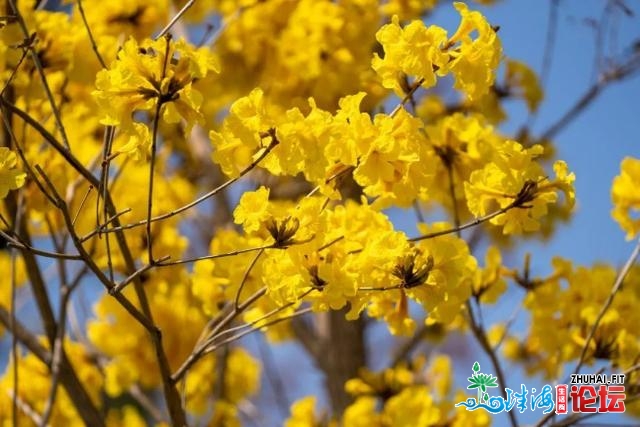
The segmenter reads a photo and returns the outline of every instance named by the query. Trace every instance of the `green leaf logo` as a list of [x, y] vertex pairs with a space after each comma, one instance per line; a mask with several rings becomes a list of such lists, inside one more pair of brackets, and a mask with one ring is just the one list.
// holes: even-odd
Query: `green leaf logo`
[[470, 384], [467, 388], [470, 389], [477, 389], [478, 397], [478, 403], [484, 403], [489, 397], [487, 390], [489, 388], [498, 387], [497, 379], [498, 378], [490, 374], [486, 374], [480, 373], [480, 364], [476, 361], [473, 366], [474, 373], [468, 380]]

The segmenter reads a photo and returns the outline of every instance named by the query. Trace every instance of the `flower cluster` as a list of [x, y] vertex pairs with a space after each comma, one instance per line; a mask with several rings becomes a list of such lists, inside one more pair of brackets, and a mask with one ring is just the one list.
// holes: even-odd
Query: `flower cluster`
[[[495, 30], [479, 12], [469, 10], [465, 3], [453, 3], [462, 18], [457, 31], [449, 38], [445, 30], [435, 25], [427, 27], [420, 21], [414, 21], [402, 29], [396, 16], [391, 23], [384, 26], [377, 34], [377, 38], [384, 48], [384, 59], [376, 54], [372, 66], [380, 76], [385, 87], [392, 89], [400, 96], [404, 96], [406, 90], [403, 84], [404, 76], [412, 76], [420, 86], [427, 88], [435, 85], [437, 76], [444, 76], [451, 72], [455, 78], [455, 87], [465, 93], [472, 100], [486, 94], [495, 79], [495, 71], [499, 64], [502, 54], [502, 47]], [[471, 34], [477, 34], [476, 39], [472, 38]]]
[[141, 111], [146, 111], [154, 115], [161, 114], [165, 123], [179, 123], [182, 119], [186, 122], [187, 132], [197, 123], [203, 122], [199, 107], [202, 103], [202, 94], [192, 87], [196, 81], [203, 78], [210, 72], [218, 72], [219, 68], [214, 56], [205, 48], [195, 48], [182, 40], [175, 42], [168, 36], [155, 41], [143, 40], [140, 44], [132, 38], [125, 42], [111, 67], [98, 73], [96, 79], [96, 90], [93, 94], [100, 109], [101, 124], [117, 126], [129, 136], [127, 143], [120, 150], [137, 158], [151, 146], [149, 131], [146, 126], [134, 121], [134, 113]]
[[[447, 356], [435, 356], [428, 366], [424, 357], [418, 357], [409, 364], [404, 363], [380, 372], [362, 371], [359, 377], [349, 380], [345, 387], [355, 400], [343, 413], [340, 426], [355, 427], [364, 425], [379, 426], [390, 425], [404, 427], [419, 425], [428, 426], [439, 425], [485, 427], [491, 424], [488, 413], [480, 411], [468, 412], [462, 408], [455, 408], [454, 404], [462, 394], [461, 390], [453, 392], [452, 387], [452, 362]], [[285, 427], [300, 427], [319, 424], [324, 418], [315, 411], [316, 400], [312, 395], [296, 401], [291, 408], [291, 416], [285, 423]]]
[[[553, 261], [554, 271], [548, 277], [530, 278], [525, 282], [521, 277], [515, 279], [529, 289], [524, 302], [532, 317], [529, 331], [523, 341], [511, 335], [506, 338], [504, 350], [509, 357], [522, 361], [530, 372], [542, 372], [548, 378], [555, 378], [564, 364], [578, 359], [603, 306], [609, 296], [617, 275], [614, 267], [598, 264], [590, 267], [575, 266], [568, 260], [556, 257]], [[626, 279], [622, 288], [598, 324], [588, 345], [585, 361], [590, 364], [597, 360], [605, 360], [622, 370], [637, 364], [637, 355], [640, 348], [636, 325], [639, 321], [637, 307], [640, 302], [637, 288], [639, 277], [637, 269], [633, 269]]]
[[17, 162], [17, 155], [6, 147], [0, 147], [0, 199], [4, 199], [6, 197], [10, 190], [16, 190], [24, 185], [26, 177], [26, 173], [23, 172], [16, 168]]
[[612, 216], [620, 225], [627, 234], [627, 239], [631, 239], [638, 235], [640, 231], [640, 219], [636, 215], [640, 209], [640, 196], [637, 189], [640, 184], [640, 160], [632, 157], [627, 157], [622, 161], [621, 168], [621, 174], [614, 179], [611, 191], [612, 200], [614, 205]]

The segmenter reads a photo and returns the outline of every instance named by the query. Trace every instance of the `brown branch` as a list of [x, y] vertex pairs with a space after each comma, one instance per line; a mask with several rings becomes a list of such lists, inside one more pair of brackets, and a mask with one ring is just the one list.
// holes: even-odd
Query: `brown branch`
[[624, 63], [603, 74], [599, 80], [589, 88], [586, 91], [576, 102], [573, 106], [563, 114], [560, 118], [541, 133], [540, 140], [547, 140], [551, 139], [555, 136], [583, 112], [601, 93], [609, 84], [622, 81], [631, 76], [640, 69], [640, 53], [636, 53]]
[[257, 253], [253, 259], [250, 263], [244, 274], [235, 296], [234, 303], [234, 310], [238, 310], [240, 303], [240, 297], [243, 289], [248, 279], [251, 272], [257, 263], [259, 259], [264, 253], [265, 249], [260, 249]]
[[[104, 422], [103, 417], [95, 407], [91, 399], [87, 393], [72, 367], [64, 352], [63, 351], [60, 364], [60, 380], [68, 395], [73, 402], [78, 413], [85, 423], [85, 424], [98, 427], [104, 427]], [[51, 369], [52, 357], [49, 351], [41, 344], [39, 339], [20, 323], [12, 319], [10, 314], [2, 307], [0, 307], [0, 321], [11, 333], [15, 335], [26, 348], [48, 367]], [[16, 359], [13, 363], [17, 363]]]
[[29, 50], [31, 58], [40, 77], [41, 82], [48, 101], [50, 105], [56, 124], [56, 126], [62, 137], [63, 142], [67, 150], [70, 150], [69, 142], [62, 121], [59, 110], [56, 104], [45, 74], [43, 66], [31, 40], [32, 36], [27, 29], [25, 21], [16, 4], [16, 0], [7, 0], [12, 9], [17, 22], [24, 36], [26, 43], [25, 48]]
[[[151, 337], [163, 384], [165, 400], [174, 426], [186, 426], [186, 416], [180, 402], [180, 396], [170, 378], [170, 369], [167, 357], [162, 346], [162, 339], [161, 332], [154, 324], [149, 305], [140, 280], [137, 276], [135, 289], [142, 308], [142, 313], [120, 293], [112, 294], [116, 299], [149, 333]], [[56, 200], [57, 207], [61, 212], [76, 249], [83, 257], [89, 267], [108, 290], [112, 289], [115, 285], [107, 278], [84, 248], [72, 225], [72, 220], [68, 207], [46, 175], [38, 165], [36, 169], [45, 181]], [[127, 252], [123, 252], [126, 260], [127, 253], [132, 265], [133, 260], [125, 241], [123, 246]]]
[[157, 40], [166, 35], [171, 29], [181, 18], [188, 10], [188, 9], [192, 7], [196, 0], [188, 0], [180, 10], [176, 14], [164, 28], [155, 36], [154, 40]]
[[234, 251], [219, 254], [215, 254], [198, 257], [187, 259], [172, 261], [160, 261], [160, 260], [156, 263], [156, 267], [160, 267], [171, 266], [189, 263], [193, 263], [198, 261], [214, 259], [235, 256], [240, 254], [263, 250], [273, 248], [273, 244], [263, 246], [241, 249]]
[[82, 3], [82, 0], [77, 0], [78, 8], [83, 24], [86, 30], [93, 50], [98, 60], [103, 68], [108, 68], [101, 55], [99, 52], [97, 45], [89, 25], [87, 21]]
[[[214, 336], [219, 333], [222, 329], [228, 325], [241, 313], [260, 298], [266, 294], [266, 287], [263, 287], [256, 292], [239, 305], [234, 307], [229, 310], [224, 311], [214, 320], [210, 323], [215, 325], [208, 335], [210, 337]], [[178, 382], [195, 363], [203, 356], [209, 341], [208, 339], [202, 344], [198, 344], [185, 361], [171, 377], [173, 383]]]
[[460, 226], [448, 229], [430, 233], [420, 236], [409, 239], [410, 242], [415, 242], [429, 239], [441, 236], [460, 232], [466, 229], [479, 225], [507, 212], [508, 211], [516, 207], [516, 205], [512, 203], [512, 204], [491, 213], [487, 215], [473, 220], [467, 223]]

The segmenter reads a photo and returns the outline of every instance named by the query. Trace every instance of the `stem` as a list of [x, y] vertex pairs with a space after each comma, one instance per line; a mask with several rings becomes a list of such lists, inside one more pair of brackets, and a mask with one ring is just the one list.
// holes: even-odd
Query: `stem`
[[594, 324], [590, 330], [581, 352], [579, 360], [572, 374], [578, 374], [585, 360], [589, 345], [593, 338], [597, 329], [605, 314], [612, 304], [615, 297], [619, 291], [625, 279], [631, 268], [640, 254], [640, 240], [639, 240], [627, 261], [618, 274], [608, 297], [601, 309]]
[[149, 181], [148, 191], [147, 210], [146, 232], [148, 260], [150, 266], [156, 264], [153, 257], [152, 246], [151, 223], [153, 202], [154, 174], [156, 154], [157, 134], [162, 106], [162, 102], [158, 101], [156, 112], [153, 123], [153, 129], [150, 164]]

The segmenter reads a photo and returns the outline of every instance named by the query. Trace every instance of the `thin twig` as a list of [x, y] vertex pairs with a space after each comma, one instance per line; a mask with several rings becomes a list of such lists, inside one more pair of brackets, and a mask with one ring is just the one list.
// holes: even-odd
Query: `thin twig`
[[[48, 83], [42, 64], [38, 55], [34, 48], [33, 43], [28, 43], [25, 47], [31, 54], [31, 58], [40, 77], [44, 91], [51, 108], [56, 124], [56, 126], [61, 135], [64, 144], [67, 150], [70, 150], [70, 146], [63, 123], [61, 118], [60, 113]], [[24, 19], [16, 4], [16, 0], [8, 0], [18, 23], [26, 40], [31, 40], [31, 35], [28, 30]]]
[[[13, 397], [12, 401], [13, 417], [13, 422], [17, 427], [17, 417], [19, 374], [18, 352], [17, 343], [17, 338], [16, 334], [12, 334], [11, 348], [11, 352], [14, 363], [13, 366]], [[17, 288], [16, 254], [15, 250], [11, 250], [10, 261], [10, 278], [11, 282], [10, 299], [10, 311], [12, 319], [12, 324], [15, 324], [17, 319], [16, 312], [16, 286]], [[21, 213], [23, 199], [20, 195], [14, 219], [14, 235], [19, 230], [22, 217]]]
[[[266, 286], [257, 291], [238, 306], [233, 308], [227, 313], [221, 313], [221, 317], [217, 320], [213, 321], [215, 325], [209, 334], [209, 336], [214, 336], [235, 319], [240, 314], [260, 298], [265, 295], [267, 291]], [[195, 363], [203, 356], [208, 340], [202, 345], [198, 345], [187, 358], [185, 361], [171, 377], [173, 383], [178, 382]]]
[[603, 305], [595, 321], [588, 334], [583, 347], [577, 364], [572, 374], [578, 374], [585, 360], [588, 349], [598, 327], [604, 316], [612, 304], [615, 297], [619, 291], [625, 279], [631, 268], [640, 254], [640, 240], [639, 240], [627, 261], [618, 274], [616, 278], [610, 293], [607, 299]]
[[268, 249], [273, 248], [273, 244], [263, 246], [241, 249], [234, 251], [224, 253], [208, 255], [204, 256], [180, 260], [172, 261], [157, 261], [156, 267], [161, 267], [170, 266], [189, 263], [194, 263], [198, 261], [214, 259], [228, 257], [246, 253]]
[[154, 40], [157, 40], [166, 35], [171, 29], [178, 21], [188, 10], [188, 9], [192, 7], [196, 0], [188, 0], [182, 8], [178, 12], [162, 30], [155, 36]]
[[[277, 141], [273, 141], [270, 145], [263, 149], [263, 152], [249, 165], [245, 169], [240, 172], [238, 176], [231, 179], [222, 184], [191, 202], [167, 213], [151, 218], [149, 222], [155, 222], [170, 218], [194, 207], [225, 189], [237, 181], [256, 167], [275, 147], [278, 143]], [[124, 225], [119, 225], [99, 231], [103, 233], [115, 232], [142, 226], [147, 224], [147, 219]]]
[[407, 92], [405, 96], [389, 115], [390, 117], [394, 117], [402, 108], [405, 105], [413, 99], [413, 96], [416, 91], [424, 81], [424, 77], [415, 81], [411, 86]]
[[[158, 102], [153, 123], [153, 129], [151, 149], [148, 190], [147, 209], [146, 234], [147, 241], [146, 242], [147, 247], [148, 261], [150, 265], [154, 265], [155, 261], [153, 257], [153, 241], [151, 231], [152, 222], [151, 224], [153, 204], [154, 176], [157, 146], [158, 129], [162, 107], [162, 103], [158, 101]], [[170, 43], [167, 40], [167, 45]]]
[[251, 272], [255, 266], [260, 257], [264, 254], [265, 249], [260, 249], [249, 265], [243, 276], [242, 280], [238, 288], [234, 301], [234, 310], [238, 310], [240, 303], [240, 297], [243, 289], [248, 279]]
[[89, 25], [87, 21], [82, 3], [82, 0], [77, 0], [78, 8], [84, 26], [86, 30], [93, 50], [97, 58], [101, 65], [104, 69], [108, 68], [101, 55], [99, 52], [97, 45]]
[[210, 353], [223, 346], [227, 345], [240, 339], [248, 335], [256, 332], [263, 328], [275, 325], [276, 324], [299, 317], [312, 311], [312, 307], [308, 307], [293, 313], [289, 315], [283, 316], [266, 323], [259, 328], [251, 329], [237, 334], [224, 340], [217, 343], [212, 343], [204, 349], [203, 355]]
[[48, 258], [58, 259], [75, 260], [82, 260], [82, 257], [80, 255], [60, 253], [56, 252], [47, 251], [39, 249], [20, 241], [18, 236], [14, 237], [9, 235], [5, 231], [0, 230], [0, 236], [7, 241], [7, 246], [29, 252], [32, 254]]
[[487, 215], [473, 220], [469, 222], [458, 227], [455, 227], [448, 229], [430, 233], [424, 235], [409, 239], [410, 242], [415, 242], [429, 239], [441, 236], [460, 232], [466, 229], [479, 225], [507, 212], [511, 209], [517, 207], [513, 204], [511, 204]]
[[[156, 266], [153, 264], [147, 264], [142, 267], [111, 288], [109, 291], [110, 294], [120, 293], [126, 286], [138, 278], [151, 269]], [[157, 262], [162, 262], [170, 258], [168, 255], [161, 258]]]
[[621, 81], [629, 77], [640, 69], [640, 53], [637, 53], [625, 63], [603, 74], [599, 81], [594, 84], [589, 88], [585, 92], [576, 102], [573, 106], [566, 111], [558, 120], [550, 125], [546, 130], [541, 133], [540, 140], [548, 140], [552, 138], [569, 124], [599, 96], [602, 91], [611, 83]]

